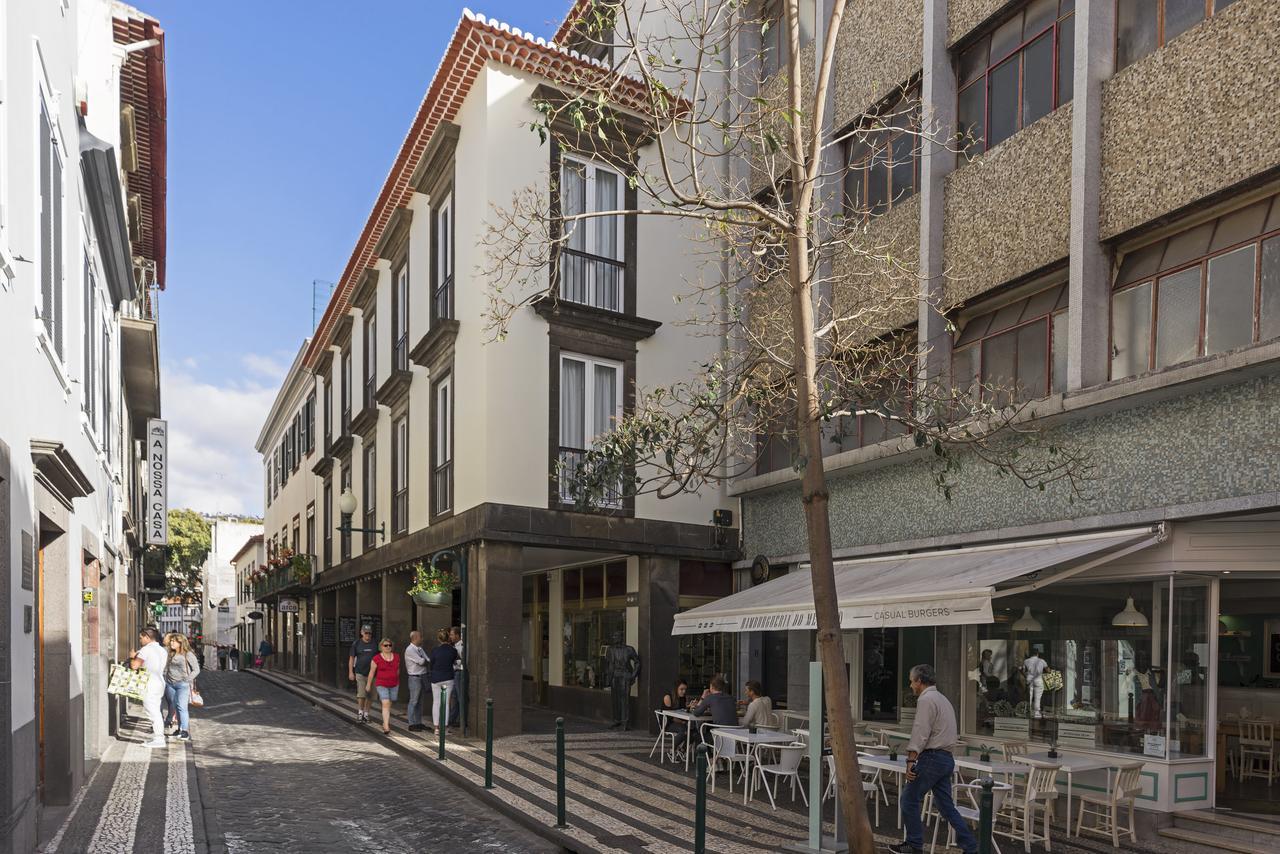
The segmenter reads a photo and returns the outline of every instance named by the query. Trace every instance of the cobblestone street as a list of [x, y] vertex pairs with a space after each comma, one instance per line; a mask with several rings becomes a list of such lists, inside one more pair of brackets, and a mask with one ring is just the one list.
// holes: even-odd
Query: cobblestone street
[[192, 713], [192, 745], [171, 742], [167, 749], [148, 751], [140, 747], [141, 728], [125, 733], [132, 741], [115, 743], [62, 827], [43, 849], [47, 852], [259, 852], [548, 852], [558, 850], [554, 845], [495, 812], [445, 780], [348, 724], [266, 681], [245, 673], [209, 672], [199, 678], [207, 706]]

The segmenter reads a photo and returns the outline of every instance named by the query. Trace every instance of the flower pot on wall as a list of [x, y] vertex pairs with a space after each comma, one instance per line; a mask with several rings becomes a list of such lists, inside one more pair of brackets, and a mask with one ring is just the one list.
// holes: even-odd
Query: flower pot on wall
[[416, 592], [411, 595], [416, 604], [426, 606], [438, 606], [451, 604], [452, 600], [452, 591], [443, 591], [439, 592]]

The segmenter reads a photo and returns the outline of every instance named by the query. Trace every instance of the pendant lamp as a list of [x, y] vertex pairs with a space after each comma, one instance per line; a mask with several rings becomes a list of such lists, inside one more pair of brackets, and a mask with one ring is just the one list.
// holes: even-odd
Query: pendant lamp
[[1011, 627], [1013, 631], [1027, 631], [1036, 632], [1042, 630], [1042, 625], [1031, 613], [1029, 606], [1024, 606], [1024, 610], [1022, 616], [1013, 623]]
[[1112, 621], [1112, 625], [1116, 627], [1147, 627], [1149, 624], [1149, 619], [1136, 609], [1134, 602], [1133, 597], [1129, 595], [1124, 609], [1113, 617]]

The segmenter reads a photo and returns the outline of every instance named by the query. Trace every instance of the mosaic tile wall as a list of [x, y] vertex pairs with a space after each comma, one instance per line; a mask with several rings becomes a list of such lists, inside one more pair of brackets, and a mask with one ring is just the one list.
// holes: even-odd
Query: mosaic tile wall
[[922, 69], [922, 57], [924, 0], [863, 0], [847, 7], [838, 40], [835, 66], [833, 70], [834, 128], [843, 128]]
[[[1051, 487], [1044, 492], [1029, 490], [976, 461], [962, 470], [950, 503], [933, 487], [928, 463], [919, 459], [866, 472], [837, 473], [830, 482], [833, 541], [836, 549], [1062, 520], [1263, 493], [1280, 489], [1280, 443], [1274, 426], [1280, 423], [1280, 376], [1273, 376], [1142, 406], [1057, 427], [1043, 435], [1046, 440], [1072, 441], [1087, 452], [1097, 474], [1093, 496], [1070, 503], [1067, 489]], [[807, 551], [798, 487], [743, 499], [744, 554], [788, 555]]]
[[947, 5], [948, 23], [947, 45], [951, 46], [1001, 10], [1010, 6], [1010, 0], [949, 0]]

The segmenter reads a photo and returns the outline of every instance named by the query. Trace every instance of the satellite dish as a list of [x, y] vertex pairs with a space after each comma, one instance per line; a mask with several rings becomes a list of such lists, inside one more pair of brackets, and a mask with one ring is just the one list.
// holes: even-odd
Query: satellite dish
[[768, 558], [763, 555], [757, 555], [753, 560], [751, 568], [751, 575], [752, 583], [756, 585], [765, 583], [769, 580], [771, 567]]

